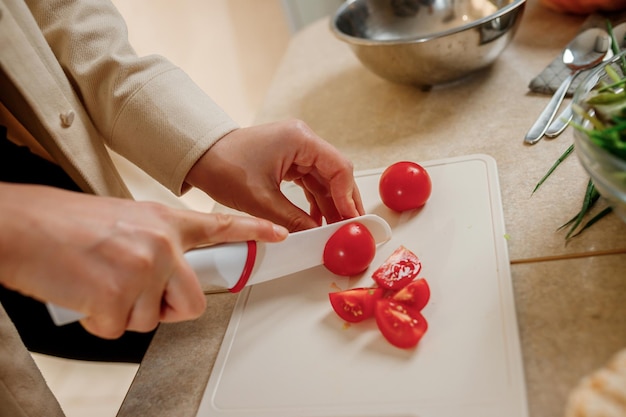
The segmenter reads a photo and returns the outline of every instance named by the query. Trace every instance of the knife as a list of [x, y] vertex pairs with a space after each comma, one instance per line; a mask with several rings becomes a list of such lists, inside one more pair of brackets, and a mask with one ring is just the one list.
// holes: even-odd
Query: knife
[[[344, 224], [357, 221], [363, 224], [372, 234], [378, 247], [391, 239], [391, 229], [388, 223], [379, 216], [370, 214], [290, 234], [281, 242], [270, 243], [253, 241], [226, 243], [188, 251], [184, 256], [196, 274], [202, 287], [213, 286], [225, 288], [234, 293], [241, 291], [244, 287], [275, 279], [314, 267], [322, 264], [324, 247], [331, 235]], [[55, 324], [59, 326], [85, 318], [83, 314], [48, 302], [47, 307]]]

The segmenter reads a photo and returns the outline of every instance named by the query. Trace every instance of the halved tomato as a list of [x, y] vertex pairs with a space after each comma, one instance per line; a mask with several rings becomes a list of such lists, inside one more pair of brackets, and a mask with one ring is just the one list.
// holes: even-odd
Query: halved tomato
[[336, 313], [344, 320], [348, 322], [355, 323], [362, 321], [373, 316], [376, 302], [382, 298], [384, 289], [380, 288], [356, 288], [347, 290], [329, 293], [329, 298], [332, 306]]
[[427, 322], [420, 312], [407, 306], [388, 298], [377, 301], [375, 309], [375, 317], [379, 329], [388, 342], [399, 348], [408, 349], [415, 347], [419, 342], [427, 330], [428, 326]]
[[415, 254], [402, 245], [393, 252], [377, 270], [373, 273], [372, 277], [377, 284], [383, 288], [397, 291], [405, 287], [417, 276], [421, 269], [421, 262]]
[[410, 283], [392, 296], [393, 300], [403, 304], [416, 310], [421, 311], [427, 304], [430, 298], [430, 289], [428, 283], [423, 277]]

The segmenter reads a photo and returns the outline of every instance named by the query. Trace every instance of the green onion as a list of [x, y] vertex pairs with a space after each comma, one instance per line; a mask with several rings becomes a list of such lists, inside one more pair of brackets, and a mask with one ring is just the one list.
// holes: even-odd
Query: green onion
[[[570, 120], [570, 125], [587, 136], [591, 142], [613, 155], [626, 161], [626, 76], [621, 76], [614, 66], [606, 65], [604, 69], [610, 81], [600, 81], [593, 91], [582, 105], [572, 104], [572, 110], [584, 120], [583, 125]], [[588, 221], [583, 222], [601, 196], [590, 178], [589, 179], [581, 207], [578, 213], [556, 230], [569, 228], [566, 235], [566, 241], [577, 236], [604, 217], [613, 211], [610, 207], [606, 207]], [[574, 150], [573, 143], [557, 160], [536, 185], [532, 191], [533, 195], [555, 170]], [[614, 54], [620, 53], [619, 45], [624, 42], [616, 40], [611, 23], [607, 20], [606, 25], [612, 40], [612, 49]], [[626, 57], [622, 57], [619, 63], [619, 67], [626, 75]], [[624, 182], [626, 182], [626, 171], [623, 175]]]
[[536, 185], [532, 193], [534, 194], [537, 190], [547, 179], [558, 166], [562, 162], [571, 154], [574, 149], [574, 145], [572, 143], [567, 149], [557, 160], [548, 171]]

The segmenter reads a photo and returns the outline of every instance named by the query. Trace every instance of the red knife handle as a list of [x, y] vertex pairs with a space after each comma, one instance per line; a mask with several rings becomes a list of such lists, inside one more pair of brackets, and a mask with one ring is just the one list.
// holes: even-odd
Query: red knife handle
[[257, 248], [256, 241], [247, 241], [247, 254], [246, 261], [243, 268], [241, 275], [236, 285], [228, 290], [233, 293], [237, 293], [241, 291], [246, 285], [251, 275], [255, 262], [256, 258]]

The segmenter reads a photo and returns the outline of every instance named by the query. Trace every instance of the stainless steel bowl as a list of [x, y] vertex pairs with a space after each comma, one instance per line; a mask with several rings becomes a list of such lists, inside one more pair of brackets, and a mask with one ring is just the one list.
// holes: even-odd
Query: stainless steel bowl
[[347, 42], [364, 66], [381, 77], [394, 82], [425, 87], [455, 81], [492, 64], [510, 42], [520, 24], [525, 6], [525, 0], [347, 0], [337, 11], [331, 21], [331, 30], [341, 40]]

